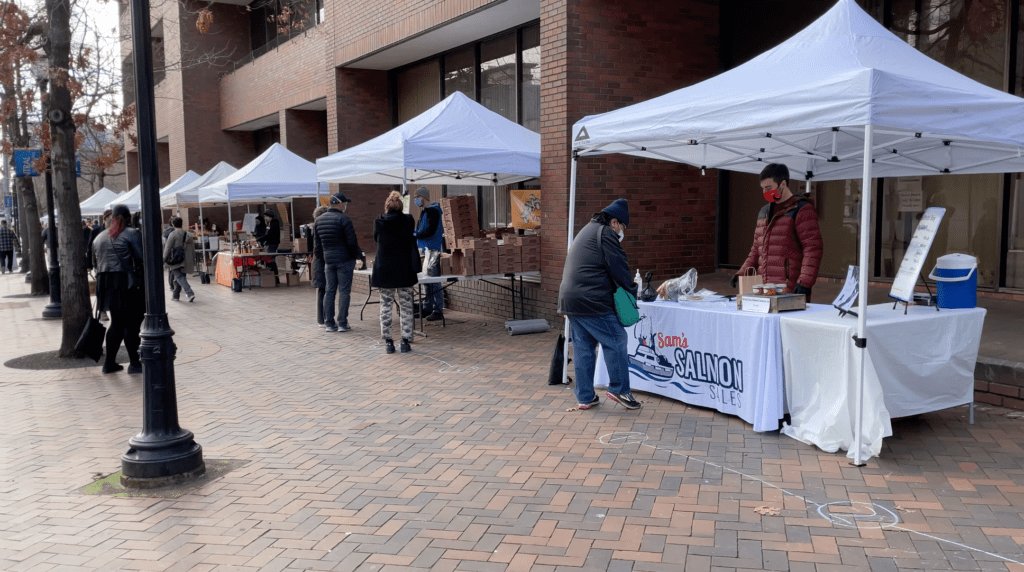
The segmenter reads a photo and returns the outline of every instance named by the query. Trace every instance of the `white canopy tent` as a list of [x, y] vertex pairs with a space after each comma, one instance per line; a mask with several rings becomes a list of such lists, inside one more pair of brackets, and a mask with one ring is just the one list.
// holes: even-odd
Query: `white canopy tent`
[[139, 185], [126, 192], [121, 194], [106, 205], [106, 208], [111, 208], [116, 205], [122, 204], [128, 207], [133, 213], [138, 211], [141, 207], [141, 186]]
[[162, 204], [164, 198], [173, 195], [180, 190], [200, 178], [198, 174], [189, 169], [186, 173], [168, 185], [159, 190], [159, 195]]
[[456, 92], [423, 113], [384, 134], [354, 147], [317, 160], [317, 176], [319, 181], [328, 183], [403, 184], [505, 185], [540, 176], [540, 136], [473, 101], [460, 92]]
[[107, 204], [119, 196], [116, 192], [104, 187], [91, 196], [80, 203], [80, 207], [82, 216], [99, 216], [103, 214]]
[[203, 175], [198, 177], [189, 183], [179, 188], [174, 192], [161, 195], [161, 208], [199, 205], [199, 189], [217, 183], [233, 173], [238, 172], [236, 168], [225, 162], [221, 161]]
[[[862, 177], [863, 189], [870, 189], [871, 177], [1014, 172], [1024, 170], [1024, 99], [986, 87], [939, 64], [889, 32], [851, 0], [842, 0], [794, 38], [742, 65], [703, 82], [633, 106], [580, 120], [573, 127], [574, 157], [619, 153], [679, 162], [701, 167], [759, 173], [768, 162], [788, 164], [794, 179], [835, 180]], [[867, 288], [872, 192], [864, 192], [862, 203], [859, 263], [861, 289]], [[850, 454], [856, 464], [880, 452], [861, 450], [864, 354], [862, 350], [857, 401], [856, 443]], [[573, 237], [577, 159], [570, 166], [569, 243]], [[865, 348], [867, 295], [859, 296], [858, 347]]]
[[247, 203], [265, 202], [277, 199], [288, 199], [298, 197], [318, 197], [320, 193], [320, 185], [316, 176], [316, 165], [295, 154], [276, 142], [258, 157], [240, 169], [218, 181], [198, 189], [198, 204], [227, 203], [229, 218], [229, 230], [233, 228], [230, 206], [232, 202]]

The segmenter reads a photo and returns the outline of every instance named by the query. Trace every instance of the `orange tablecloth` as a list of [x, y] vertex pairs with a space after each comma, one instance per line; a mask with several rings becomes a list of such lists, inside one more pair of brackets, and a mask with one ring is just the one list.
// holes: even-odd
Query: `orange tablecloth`
[[272, 261], [273, 256], [267, 255], [232, 254], [225, 252], [219, 252], [216, 257], [217, 261], [216, 265], [215, 278], [217, 283], [225, 286], [230, 287], [232, 279], [240, 277], [242, 268], [254, 266], [260, 261], [268, 263]]

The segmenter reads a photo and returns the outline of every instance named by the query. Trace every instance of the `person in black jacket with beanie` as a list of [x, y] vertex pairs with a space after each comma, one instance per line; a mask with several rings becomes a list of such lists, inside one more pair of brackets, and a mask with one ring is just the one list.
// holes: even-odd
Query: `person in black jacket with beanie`
[[387, 353], [394, 353], [395, 348], [391, 333], [393, 305], [396, 298], [400, 309], [402, 330], [401, 352], [406, 353], [411, 350], [410, 345], [413, 335], [413, 288], [418, 282], [417, 274], [422, 269], [414, 232], [414, 221], [411, 215], [403, 213], [403, 204], [399, 192], [392, 191], [385, 202], [385, 213], [375, 220], [373, 234], [377, 247], [371, 278], [371, 285], [380, 289], [380, 308], [381, 335], [385, 342]]
[[620, 198], [594, 216], [575, 238], [568, 252], [558, 296], [558, 312], [568, 316], [570, 322], [576, 377], [576, 392], [579, 409], [588, 409], [600, 404], [593, 387], [597, 344], [601, 345], [609, 377], [607, 398], [629, 409], [639, 409], [642, 405], [631, 396], [627, 358], [627, 335], [617, 316], [613, 298], [618, 286], [635, 293], [637, 287], [630, 273], [626, 254], [620, 243], [629, 224], [628, 201]]

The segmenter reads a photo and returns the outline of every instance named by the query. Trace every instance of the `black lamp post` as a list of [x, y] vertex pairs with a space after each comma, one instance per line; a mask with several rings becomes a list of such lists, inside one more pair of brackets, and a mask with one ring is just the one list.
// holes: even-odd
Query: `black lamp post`
[[[62, 317], [62, 310], [60, 292], [60, 275], [57, 231], [55, 218], [51, 168], [49, 159], [47, 159], [44, 177], [46, 188], [48, 226], [47, 237], [47, 247], [49, 251], [49, 302], [43, 310], [42, 316], [49, 319]], [[37, 83], [44, 116], [47, 111], [43, 96], [47, 92], [48, 72], [48, 61], [45, 55], [40, 55], [39, 59], [34, 63], [32, 67]]]
[[192, 432], [179, 427], [173, 362], [176, 350], [165, 307], [161, 236], [160, 231], [159, 181], [157, 156], [149, 5], [148, 0], [130, 0], [136, 99], [136, 117], [141, 193], [141, 215], [143, 240], [146, 313], [141, 333], [140, 357], [143, 364], [143, 430], [129, 440], [129, 450], [122, 455], [122, 484], [127, 487], [150, 488], [181, 482], [201, 475], [205, 470], [201, 446], [194, 441]]

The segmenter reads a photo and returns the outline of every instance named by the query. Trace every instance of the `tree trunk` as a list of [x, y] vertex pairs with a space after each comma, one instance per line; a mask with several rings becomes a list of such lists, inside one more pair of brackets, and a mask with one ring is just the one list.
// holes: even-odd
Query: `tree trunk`
[[72, 102], [67, 80], [69, 75], [71, 38], [70, 21], [70, 3], [62, 0], [46, 0], [46, 8], [50, 18], [46, 48], [50, 64], [49, 90], [46, 111], [50, 123], [52, 144], [50, 152], [55, 206], [60, 214], [57, 222], [59, 262], [61, 267], [62, 338], [58, 356], [65, 358], [84, 356], [74, 348], [91, 312], [80, 209], [77, 188], [75, 164], [75, 126], [71, 112]]
[[[41, 235], [41, 226], [34, 187], [34, 178], [15, 178], [15, 184], [18, 194], [20, 227], [22, 226], [20, 239], [23, 251], [22, 264], [32, 272], [31, 281], [31, 294], [44, 295], [49, 293], [48, 273], [46, 269], [45, 255]], [[11, 114], [4, 118], [12, 146], [16, 148], [29, 147], [29, 137], [18, 112], [18, 106], [14, 106]], [[16, 96], [16, 85], [4, 85], [4, 99]]]
[[28, 247], [28, 266], [31, 273], [30, 290], [33, 295], [49, 295], [49, 281], [42, 235], [42, 230], [34, 187], [34, 180], [29, 178], [18, 179], [19, 197], [19, 214], [26, 227], [26, 235], [21, 238], [23, 248]]

